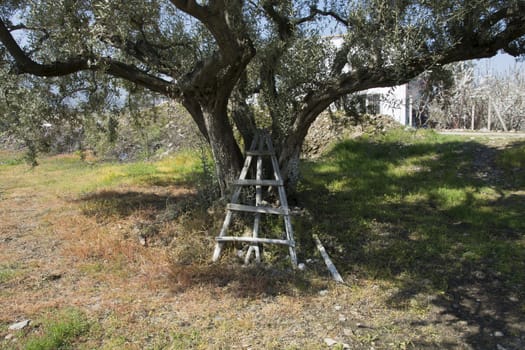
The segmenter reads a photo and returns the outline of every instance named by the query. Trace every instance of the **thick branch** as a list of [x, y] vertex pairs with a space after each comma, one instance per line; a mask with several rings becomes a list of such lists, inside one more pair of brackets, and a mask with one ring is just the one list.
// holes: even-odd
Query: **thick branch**
[[131, 81], [152, 90], [168, 96], [176, 96], [178, 92], [171, 83], [144, 72], [133, 66], [107, 58], [99, 59], [97, 63], [94, 58], [90, 58], [79, 56], [71, 58], [65, 61], [58, 61], [48, 64], [43, 64], [35, 62], [25, 53], [14, 39], [2, 20], [0, 20], [0, 40], [5, 46], [13, 58], [16, 66], [20, 73], [26, 73], [38, 76], [62, 76], [85, 70], [96, 70], [105, 69], [108, 74]]
[[200, 5], [194, 0], [171, 0], [171, 3], [181, 10], [190, 15], [202, 21], [211, 14], [207, 6]]
[[22, 72], [42, 76], [61, 76], [70, 74], [81, 70], [88, 69], [89, 67], [87, 59], [77, 57], [65, 62], [56, 62], [52, 64], [39, 64], [30, 59], [14, 39], [2, 20], [0, 20], [0, 40], [15, 60], [17, 68]]

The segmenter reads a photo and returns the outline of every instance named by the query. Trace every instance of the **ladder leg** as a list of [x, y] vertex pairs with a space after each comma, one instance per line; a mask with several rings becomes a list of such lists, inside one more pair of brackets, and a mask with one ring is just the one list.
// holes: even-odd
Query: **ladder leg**
[[[260, 249], [258, 245], [253, 245], [249, 247], [245, 260], [245, 264], [248, 264], [251, 256], [252, 252], [255, 254], [256, 262], [260, 264]], [[255, 216], [252, 234], [253, 239], [258, 237], [261, 216], [260, 213], [256, 213]], [[262, 171], [263, 161], [261, 156], [258, 156], [256, 166], [256, 180], [262, 180]], [[255, 205], [260, 206], [262, 202], [262, 186], [258, 185], [256, 187], [256, 192]], [[258, 150], [262, 151], [264, 144], [264, 138], [260, 137], [258, 141]]]
[[[291, 244], [289, 247], [289, 252], [292, 266], [295, 268], [297, 267], [297, 258], [296, 254], [294, 237], [290, 217], [289, 215], [284, 215], [284, 221], [286, 234], [286, 238]], [[268, 134], [266, 140], [267, 146], [270, 151], [273, 152], [271, 159], [275, 180], [282, 180], [282, 175], [281, 177], [278, 161], [275, 155], [271, 139]], [[281, 208], [288, 208], [288, 204], [285, 190], [283, 186], [278, 186], [279, 199], [281, 203]]]
[[[258, 245], [253, 245], [249, 247], [249, 248], [245, 258], [245, 264], [248, 264], [251, 257], [252, 251], [255, 255], [256, 263], [260, 263], [261, 259], [260, 258], [260, 250]], [[256, 213], [255, 216], [253, 231], [252, 237], [257, 238], [258, 236], [259, 227], [260, 223], [260, 213]]]
[[295, 243], [293, 233], [291, 222], [289, 215], [285, 215], [284, 218], [287, 240], [293, 243], [294, 244], [289, 246], [289, 251], [291, 262], [292, 265], [294, 269], [297, 267], [297, 259], [295, 247]]
[[[228, 210], [220, 232], [218, 237], [222, 237], [226, 235], [227, 230], [231, 222], [232, 216], [232, 211]], [[247, 156], [245, 160], [244, 165], [239, 176], [239, 179], [245, 179], [251, 164], [252, 156]], [[215, 262], [219, 259], [222, 249], [224, 243], [218, 241], [215, 246], [213, 255], [212, 257], [212, 261]], [[231, 199], [231, 203], [237, 203], [241, 192], [241, 186], [237, 186], [232, 195]], [[256, 134], [251, 144], [251, 148], [254, 148], [257, 143], [260, 137]]]
[[[220, 232], [219, 237], [223, 237], [226, 233], [232, 218], [232, 211], [228, 210]], [[220, 242], [216, 242], [214, 252], [213, 254], [212, 261], [215, 262], [219, 259], [222, 249], [224, 243]]]

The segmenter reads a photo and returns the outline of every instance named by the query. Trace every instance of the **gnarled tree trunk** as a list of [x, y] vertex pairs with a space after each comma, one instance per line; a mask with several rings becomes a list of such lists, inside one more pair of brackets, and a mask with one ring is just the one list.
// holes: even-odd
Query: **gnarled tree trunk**
[[215, 163], [216, 174], [222, 197], [227, 195], [230, 187], [239, 174], [243, 163], [243, 157], [239, 147], [234, 137], [233, 131], [228, 118], [226, 106], [221, 104], [212, 110], [204, 109], [203, 114], [205, 123], [209, 138], [209, 142]]

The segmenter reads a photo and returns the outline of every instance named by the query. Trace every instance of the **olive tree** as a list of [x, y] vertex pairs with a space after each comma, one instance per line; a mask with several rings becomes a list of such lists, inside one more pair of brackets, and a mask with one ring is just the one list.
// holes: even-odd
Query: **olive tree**
[[[254, 103], [268, 114], [272, 135], [279, 151], [279, 160], [284, 176], [292, 185], [297, 176], [297, 165], [303, 141], [311, 124], [324, 109], [344, 95], [375, 87], [383, 87], [404, 83], [429, 68], [457, 61], [492, 56], [502, 49], [516, 57], [525, 51], [525, 4], [518, 0], [432, 1], [418, 0], [382, 1], [378, 0], [332, 1], [297, 0], [141, 0], [119, 1], [93, 0], [6, 0], [0, 6], [0, 49], [7, 53], [11, 72], [45, 77], [74, 76], [76, 80], [85, 80], [94, 73], [127, 81], [178, 101], [188, 110], [200, 131], [210, 144], [222, 193], [226, 193], [229, 184], [237, 175], [243, 160], [241, 148], [232, 131], [236, 126], [246, 145], [261, 122], [254, 117]], [[326, 37], [330, 27], [342, 37], [342, 44], [336, 47]]]

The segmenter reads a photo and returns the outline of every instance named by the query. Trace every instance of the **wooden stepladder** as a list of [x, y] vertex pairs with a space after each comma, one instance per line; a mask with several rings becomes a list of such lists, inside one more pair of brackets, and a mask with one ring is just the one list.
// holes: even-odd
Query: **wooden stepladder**
[[[297, 260], [295, 248], [295, 244], [286, 194], [282, 177], [280, 173], [279, 166], [272, 143], [270, 134], [265, 130], [259, 130], [256, 134], [250, 148], [246, 153], [246, 159], [238, 180], [233, 183], [234, 187], [234, 191], [231, 198], [231, 202], [226, 206], [226, 215], [219, 235], [216, 239], [216, 243], [212, 261], [218, 261], [225, 242], [245, 242], [251, 244], [248, 249], [245, 259], [245, 263], [249, 263], [252, 253], [253, 253], [257, 262], [261, 261], [259, 244], [274, 244], [287, 245], [289, 248], [290, 259], [293, 267], [297, 267]], [[246, 212], [254, 214], [254, 223], [251, 237], [231, 236], [227, 236], [227, 231], [232, 219], [233, 212]], [[282, 239], [265, 238], [259, 237], [261, 221], [261, 214], [271, 214], [283, 216], [285, 232]], [[263, 187], [276, 187], [278, 192], [280, 207], [276, 208], [263, 205]], [[246, 186], [255, 186], [255, 206], [252, 205], [240, 204], [239, 199], [242, 188]], [[270, 157], [273, 170], [274, 179], [263, 179], [263, 157]], [[256, 179], [246, 179], [254, 156], [257, 158], [256, 165]]]

